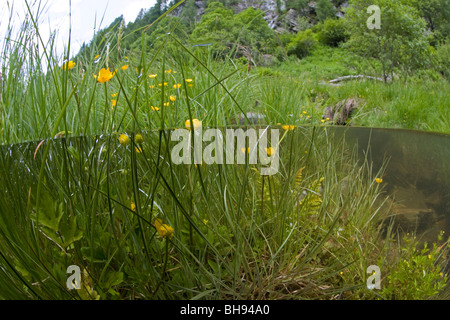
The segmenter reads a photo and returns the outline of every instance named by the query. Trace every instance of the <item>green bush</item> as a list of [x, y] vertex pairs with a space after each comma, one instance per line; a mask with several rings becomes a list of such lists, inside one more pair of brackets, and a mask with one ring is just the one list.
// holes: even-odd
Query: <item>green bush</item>
[[437, 65], [438, 71], [448, 80], [450, 80], [450, 62], [449, 58], [450, 54], [450, 41], [447, 41], [447, 43], [441, 45], [436, 49]]
[[250, 57], [255, 60], [262, 60], [262, 55], [270, 55], [277, 54], [276, 50], [277, 46], [273, 32], [263, 17], [263, 12], [250, 7], [238, 14], [234, 14], [233, 10], [227, 9], [221, 2], [211, 2], [202, 17], [200, 22], [196, 24], [191, 36], [192, 43], [213, 43], [212, 48], [214, 56], [223, 58], [231, 52], [236, 52], [237, 57], [243, 56]]
[[309, 29], [304, 31], [299, 32], [291, 41], [286, 48], [289, 55], [295, 55], [299, 58], [303, 58], [309, 55], [311, 51], [317, 44], [316, 36], [312, 30]]
[[349, 35], [347, 31], [344, 20], [340, 19], [327, 19], [322, 23], [320, 23], [315, 26], [315, 29], [318, 35], [318, 40], [322, 43], [329, 46], [333, 47], [337, 47], [341, 43], [348, 41]]

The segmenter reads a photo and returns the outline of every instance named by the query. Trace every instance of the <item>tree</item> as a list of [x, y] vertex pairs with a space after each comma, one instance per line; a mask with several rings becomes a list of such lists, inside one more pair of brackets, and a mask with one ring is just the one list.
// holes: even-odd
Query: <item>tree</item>
[[336, 13], [336, 10], [330, 0], [318, 0], [316, 4], [316, 11], [317, 19], [321, 22], [327, 19], [327, 18], [331, 18], [335, 17]]
[[212, 43], [212, 50], [215, 55], [224, 57], [225, 55], [229, 54], [231, 49], [235, 49], [238, 56], [254, 57], [260, 54], [272, 53], [276, 47], [274, 35], [272, 31], [263, 17], [263, 12], [250, 7], [236, 15], [232, 10], [228, 9], [220, 2], [211, 2], [206, 10], [199, 23], [197, 23], [192, 33], [191, 37], [192, 43]]
[[[351, 36], [347, 43], [348, 47], [357, 53], [363, 56], [377, 59], [381, 63], [384, 80], [387, 81], [389, 74], [393, 79], [393, 74], [395, 70], [401, 72], [405, 75], [409, 74], [414, 70], [430, 65], [432, 61], [431, 49], [426, 34], [426, 24], [413, 7], [407, 4], [408, 0], [351, 0], [350, 5], [346, 13], [346, 17]], [[367, 8], [371, 5], [377, 5], [381, 11], [381, 29], [370, 29], [366, 27], [366, 21], [371, 16], [367, 12]]]
[[187, 26], [189, 31], [192, 31], [196, 22], [197, 8], [195, 4], [195, 0], [187, 0], [187, 1], [182, 11], [180, 16], [184, 24]]
[[435, 33], [435, 37], [438, 41], [445, 42], [445, 39], [450, 37], [450, 0], [429, 0], [425, 1], [421, 0], [412, 0], [412, 5], [418, 10], [420, 15], [424, 18], [427, 23], [427, 26]]

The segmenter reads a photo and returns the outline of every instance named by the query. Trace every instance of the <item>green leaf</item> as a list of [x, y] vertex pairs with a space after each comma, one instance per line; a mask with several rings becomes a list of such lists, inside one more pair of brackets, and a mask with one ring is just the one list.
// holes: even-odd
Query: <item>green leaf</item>
[[59, 231], [61, 235], [63, 241], [59, 240], [59, 242], [63, 248], [66, 248], [71, 244], [76, 241], [80, 240], [83, 236], [83, 234], [81, 230], [79, 230], [77, 224], [75, 215], [68, 218], [70, 219], [64, 219], [60, 222], [60, 226]]
[[50, 195], [46, 194], [41, 194], [42, 199], [39, 204], [39, 208], [36, 209], [37, 213], [31, 214], [30, 216], [33, 221], [37, 222], [41, 225], [48, 228], [56, 233], [59, 229], [59, 224], [63, 214], [63, 204], [58, 204]]
[[101, 247], [97, 247], [92, 249], [92, 253], [90, 247], [81, 247], [81, 252], [84, 258], [92, 262], [97, 263], [102, 263], [107, 261], [106, 257]]

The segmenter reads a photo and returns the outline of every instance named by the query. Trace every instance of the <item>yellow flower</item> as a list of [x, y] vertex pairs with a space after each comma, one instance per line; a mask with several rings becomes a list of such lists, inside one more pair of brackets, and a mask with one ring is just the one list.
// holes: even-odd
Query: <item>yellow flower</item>
[[307, 114], [307, 111], [303, 111], [303, 114]]
[[97, 80], [98, 82], [103, 83], [110, 81], [111, 79], [115, 74], [115, 72], [111, 72], [108, 67], [108, 69], [102, 68], [99, 72], [98, 76], [94, 74], [93, 75]]
[[[168, 86], [166, 85], [169, 83], [165, 82], [164, 81], [164, 86]], [[158, 86], [162, 86], [163, 84], [161, 83], [159, 83]]]
[[136, 152], [138, 153], [142, 153], [143, 150], [142, 147], [137, 147], [139, 146], [135, 147]]
[[246, 152], [249, 153], [250, 153], [250, 148], [241, 148], [241, 152], [245, 154]]
[[94, 58], [94, 60], [97, 60], [100, 56], [98, 53]]
[[160, 108], [152, 106], [151, 105], [151, 109], [154, 111], [159, 111], [160, 109]]
[[113, 93], [115, 94], [111, 94], [111, 97], [116, 98], [118, 95], [118, 93]]
[[117, 104], [117, 100], [113, 100], [115, 99], [111, 100], [112, 105], [114, 108]]
[[186, 86], [193, 87], [193, 84], [189, 84]]
[[121, 134], [119, 137], [119, 143], [123, 146], [124, 146], [128, 145], [130, 141], [129, 137], [125, 134]]
[[267, 155], [270, 156], [275, 153], [275, 149], [272, 147], [268, 147], [270, 148], [265, 148]]
[[156, 74], [150, 74], [149, 76], [150, 78], [154, 78], [158, 75]]
[[167, 73], [171, 73], [173, 71], [170, 69], [165, 71]]
[[206, 225], [208, 222], [208, 220], [204, 219], [203, 218], [203, 223]]
[[282, 129], [287, 130], [285, 131], [292, 130], [295, 128], [295, 125], [282, 125]]
[[169, 102], [165, 102], [167, 103], [163, 103], [163, 106], [169, 106]]
[[[193, 119], [193, 124], [194, 130], [198, 130], [196, 129], [202, 125], [201, 121], [197, 119]], [[186, 119], [185, 125], [186, 129], [190, 130], [191, 128], [191, 124], [189, 118], [187, 121]]]
[[171, 101], [175, 101], [176, 100], [176, 96], [174, 95], [170, 95], [169, 98]]
[[378, 183], [379, 184], [383, 182], [383, 179], [381, 178], [377, 178], [375, 179], [376, 183]]
[[326, 121], [323, 119], [321, 119], [321, 122], [324, 123]]
[[162, 219], [157, 218], [159, 219], [156, 219], [153, 225], [154, 225], [158, 233], [161, 237], [166, 238], [166, 237], [170, 239], [172, 238], [174, 234], [174, 228], [167, 224], [163, 224], [163, 223]]
[[[203, 166], [203, 163], [201, 161], [200, 166]], [[195, 164], [194, 165], [197, 169], [197, 164]]]
[[185, 79], [185, 81], [189, 83], [193, 81], [192, 79]]
[[179, 84], [175, 84], [174, 83], [173, 88], [176, 89], [181, 87], [181, 84], [177, 83]]
[[153, 85], [149, 85], [149, 88], [155, 88], [155, 86]]
[[72, 61], [67, 61], [69, 62], [64, 63], [63, 68], [65, 70], [71, 69], [75, 67], [76, 63]]
[[120, 68], [123, 70], [127, 70], [129, 66], [130, 65], [124, 65]]
[[139, 144], [143, 143], [144, 140], [142, 135], [140, 134], [136, 134], [135, 139], [135, 143]]
[[130, 207], [132, 211], [136, 211], [136, 206], [134, 202], [131, 202], [131, 203]]

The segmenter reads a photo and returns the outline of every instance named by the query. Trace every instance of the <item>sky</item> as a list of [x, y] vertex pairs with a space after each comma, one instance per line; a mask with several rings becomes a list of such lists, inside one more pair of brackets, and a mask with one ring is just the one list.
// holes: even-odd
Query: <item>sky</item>
[[[76, 54], [84, 42], [88, 43], [92, 39], [94, 32], [109, 26], [116, 18], [123, 14], [126, 24], [135, 20], [141, 8], [148, 10], [155, 4], [156, 0], [4, 0], [0, 0], [0, 44], [3, 41], [12, 9], [13, 11], [13, 26], [18, 29], [25, 16], [27, 9], [25, 3], [27, 1], [29, 5], [36, 3], [41, 3], [40, 17], [38, 25], [44, 41], [48, 39], [51, 30], [57, 30], [57, 52], [62, 55], [67, 44], [70, 22], [71, 21], [71, 56]], [[72, 8], [72, 15], [71, 19], [69, 15], [70, 7]], [[34, 6], [33, 12], [36, 12], [37, 6]]]

